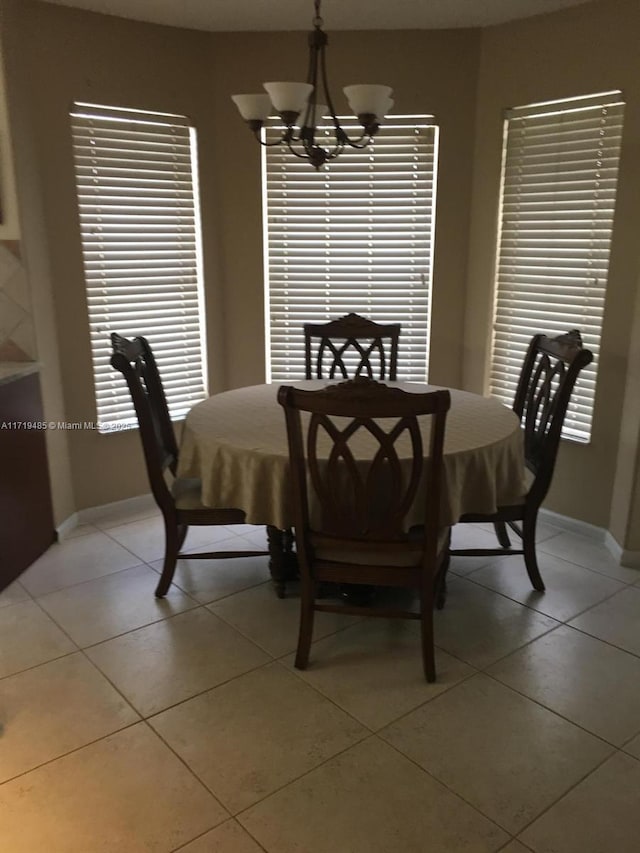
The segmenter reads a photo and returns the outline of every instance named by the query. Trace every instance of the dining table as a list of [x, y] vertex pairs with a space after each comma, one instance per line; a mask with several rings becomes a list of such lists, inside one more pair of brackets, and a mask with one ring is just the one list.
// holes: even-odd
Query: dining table
[[[276, 382], [245, 387], [218, 393], [194, 405], [187, 415], [182, 434], [177, 475], [181, 477], [201, 479], [201, 502], [207, 507], [235, 507], [243, 510], [248, 524], [266, 526], [270, 572], [279, 596], [284, 596], [287, 581], [297, 575], [297, 563], [293, 547], [294, 514], [289, 485], [289, 458], [284, 412], [276, 399], [282, 383]], [[451, 406], [447, 419], [444, 449], [444, 475], [441, 498], [441, 526], [452, 527], [464, 513], [492, 514], [500, 506], [524, 501], [526, 487], [522, 429], [515, 413], [493, 398], [451, 388]], [[388, 381], [384, 384], [419, 393], [439, 388], [424, 383]], [[302, 380], [285, 383], [309, 390], [325, 388], [328, 380]], [[414, 521], [420, 521], [421, 505], [417, 498]], [[430, 420], [426, 417], [421, 428], [425, 433], [429, 428]], [[430, 445], [424, 440], [425, 454]]]

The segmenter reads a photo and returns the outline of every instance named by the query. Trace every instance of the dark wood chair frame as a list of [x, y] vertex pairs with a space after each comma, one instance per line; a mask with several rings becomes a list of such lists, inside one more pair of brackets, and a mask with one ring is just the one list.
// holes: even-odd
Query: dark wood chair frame
[[[539, 509], [547, 494], [552, 480], [563, 424], [574, 386], [581, 370], [593, 360], [592, 352], [583, 348], [579, 330], [573, 330], [554, 339], [538, 333], [531, 339], [519, 377], [513, 408], [523, 427], [525, 462], [527, 468], [534, 477], [523, 504], [500, 507], [494, 515], [466, 514], [459, 519], [461, 523], [492, 522], [501, 548], [471, 548], [450, 550], [452, 556], [523, 555], [528, 576], [534, 589], [543, 592], [545, 587], [539, 570], [536, 553], [536, 527]], [[507, 526], [522, 540], [522, 548], [512, 548]], [[442, 606], [442, 597], [437, 606]]]
[[[282, 385], [277, 397], [285, 412], [298, 559], [301, 573], [301, 618], [295, 666], [303, 670], [308, 664], [315, 611], [421, 620], [423, 670], [428, 681], [435, 680], [433, 633], [434, 588], [448, 556], [448, 540], [437, 552], [440, 537], [440, 499], [443, 477], [443, 450], [446, 416], [450, 406], [450, 392], [410, 393], [361, 377], [317, 391], [307, 391]], [[402, 587], [419, 590], [419, 612], [398, 608], [322, 603], [318, 601], [321, 583]], [[406, 519], [418, 489], [424, 485], [423, 470], [429, 470], [424, 525], [406, 532]], [[377, 442], [372, 459], [356, 459], [348, 441], [363, 429]], [[425, 457], [418, 416], [432, 416], [428, 462]], [[401, 435], [410, 437], [412, 449], [409, 474], [406, 459], [401, 463], [396, 444]], [[405, 557], [408, 565], [378, 564], [378, 559], [366, 563], [366, 553]], [[309, 488], [322, 521], [314, 530], [310, 520]], [[319, 453], [318, 442], [326, 442], [327, 436], [331, 442], [329, 455]], [[310, 414], [304, 437], [301, 412]], [[358, 561], [349, 562], [349, 552], [358, 554]]]
[[[337, 319], [323, 324], [311, 323], [304, 323], [305, 359], [306, 379], [356, 378], [362, 376], [371, 379], [396, 381], [397, 375], [398, 344], [401, 328], [401, 323], [379, 324], [353, 312]], [[361, 358], [354, 376], [349, 376], [348, 369], [343, 357], [350, 352], [357, 352]], [[329, 361], [328, 375], [324, 375], [325, 358]], [[316, 353], [312, 353], [314, 341], [318, 343]], [[374, 365], [377, 361], [378, 370], [374, 370]]]
[[178, 462], [178, 448], [162, 383], [152, 350], [147, 340], [140, 336], [130, 340], [113, 332], [111, 339], [113, 351], [110, 364], [125, 376], [137, 416], [140, 434], [151, 491], [163, 517], [165, 530], [165, 553], [162, 574], [155, 593], [157, 597], [164, 597], [170, 587], [178, 558], [199, 559], [222, 559], [266, 555], [268, 551], [220, 551], [184, 554], [180, 552], [190, 526], [229, 525], [245, 523], [245, 513], [237, 508], [215, 508], [201, 507], [182, 509], [176, 506], [175, 490], [170, 489], [165, 478], [167, 470], [176, 478]]

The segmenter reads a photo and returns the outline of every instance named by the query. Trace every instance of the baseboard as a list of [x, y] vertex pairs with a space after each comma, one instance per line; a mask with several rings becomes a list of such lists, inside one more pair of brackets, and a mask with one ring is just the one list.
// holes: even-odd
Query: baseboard
[[604, 544], [606, 535], [611, 535], [603, 528], [541, 508], [539, 513], [541, 520], [546, 521], [550, 524], [568, 532], [571, 532], [594, 540]]
[[120, 514], [124, 517], [129, 514], [138, 513], [142, 511], [157, 509], [152, 494], [146, 494], [99, 506], [91, 507], [75, 512], [56, 527], [56, 531], [58, 542], [67, 539], [75, 528], [81, 524], [91, 524], [102, 519], [110, 514]]
[[[541, 519], [562, 530], [583, 536], [605, 545], [620, 565], [635, 568], [640, 568], [640, 551], [624, 550], [617, 542], [609, 531], [597, 526], [544, 509], [540, 509], [540, 515]], [[75, 513], [61, 523], [56, 529], [59, 541], [65, 539], [79, 523], [91, 523], [102, 518], [107, 514], [116, 512], [126, 514], [156, 508], [152, 494], [147, 494], [99, 506], [87, 508]]]
[[58, 541], [66, 539], [79, 523], [79, 514], [75, 512], [56, 527], [56, 533]]
[[86, 508], [76, 513], [78, 519], [78, 523], [92, 523], [101, 519], [106, 515], [118, 513], [126, 514], [131, 512], [131, 514], [149, 509], [152, 510], [156, 508], [155, 502], [151, 493], [142, 495], [98, 506]]
[[620, 565], [632, 568], [640, 568], [640, 551], [636, 551], [626, 550], [622, 548], [609, 531], [606, 531], [605, 538], [605, 545]]
[[619, 565], [632, 568], [640, 568], [640, 551], [624, 550], [608, 530], [541, 508], [540, 513], [541, 519], [565, 531], [575, 533], [591, 539], [604, 545]]

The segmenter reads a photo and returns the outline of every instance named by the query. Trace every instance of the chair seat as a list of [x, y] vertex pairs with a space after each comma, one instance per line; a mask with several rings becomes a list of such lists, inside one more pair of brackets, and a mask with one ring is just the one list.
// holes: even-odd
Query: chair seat
[[[382, 551], [374, 549], [364, 550], [350, 550], [322, 547], [315, 550], [315, 559], [329, 562], [346, 563], [357, 565], [387, 566], [396, 567], [414, 567], [419, 564], [423, 552], [422, 527], [413, 527], [409, 535], [410, 542], [415, 542], [415, 549], [400, 551], [396, 550], [388, 551]], [[438, 557], [448, 548], [450, 529], [446, 527], [439, 532], [437, 547]]]

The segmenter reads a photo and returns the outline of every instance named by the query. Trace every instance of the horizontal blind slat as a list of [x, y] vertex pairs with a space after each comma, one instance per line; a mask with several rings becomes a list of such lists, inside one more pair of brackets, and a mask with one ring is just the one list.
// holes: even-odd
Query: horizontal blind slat
[[[302, 328], [304, 322], [321, 322], [354, 311], [380, 323], [401, 322], [402, 331], [398, 372], [405, 379], [426, 380], [427, 369], [437, 137], [437, 129], [430, 118], [406, 117], [396, 120], [393, 116], [382, 126], [372, 145], [362, 150], [348, 149], [328, 166], [316, 172], [306, 163], [276, 145], [265, 150], [264, 190], [267, 232], [266, 253], [269, 311], [270, 369], [273, 380], [293, 379], [304, 376], [304, 346]], [[266, 128], [266, 142], [275, 142], [281, 134], [278, 129]], [[354, 120], [342, 123], [350, 135], [360, 135]], [[319, 145], [329, 137], [330, 129], [320, 133]]]
[[159, 366], [172, 418], [180, 416], [205, 395], [204, 345], [201, 324], [199, 253], [195, 178], [192, 165], [193, 131], [186, 117], [76, 103], [71, 115], [74, 162], [87, 295], [98, 422], [137, 423], [126, 384], [110, 365], [110, 332], [115, 331], [127, 337], [148, 336]]
[[[598, 355], [608, 271], [609, 252], [617, 183], [624, 105], [610, 100], [620, 100], [619, 93], [608, 93], [600, 103], [597, 96], [560, 103], [535, 105], [507, 111], [503, 169], [490, 392], [511, 406], [522, 364], [531, 337], [540, 331], [554, 336], [579, 327], [585, 346]], [[597, 358], [580, 374], [567, 414], [563, 434], [585, 441], [590, 438], [597, 373]]]

